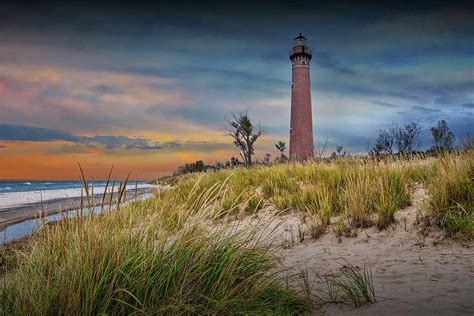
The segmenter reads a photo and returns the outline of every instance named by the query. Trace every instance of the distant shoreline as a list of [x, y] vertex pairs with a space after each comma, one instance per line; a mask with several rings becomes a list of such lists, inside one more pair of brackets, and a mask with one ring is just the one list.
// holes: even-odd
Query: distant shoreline
[[[68, 197], [63, 198], [56, 198], [44, 201], [25, 204], [9, 208], [0, 209], [0, 231], [4, 231], [9, 226], [29, 220], [34, 219], [40, 216], [47, 216], [65, 211], [71, 210], [79, 206], [81, 199], [80, 197]], [[159, 187], [149, 186], [151, 187], [138, 188], [135, 195], [135, 189], [131, 189], [127, 190], [125, 201], [128, 201], [132, 199], [136, 196], [140, 196], [147, 193], [151, 193], [156, 191]], [[101, 205], [103, 194], [99, 193], [94, 195], [94, 206], [98, 206]], [[103, 205], [109, 205], [110, 194], [107, 194]], [[117, 193], [115, 191], [113, 201], [116, 202]]]

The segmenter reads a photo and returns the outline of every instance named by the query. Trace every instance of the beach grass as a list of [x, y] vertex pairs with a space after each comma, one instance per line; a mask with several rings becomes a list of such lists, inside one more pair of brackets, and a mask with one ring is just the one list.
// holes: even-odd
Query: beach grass
[[[154, 221], [136, 226], [132, 218], [141, 205], [137, 202], [107, 214], [89, 215], [70, 218], [45, 226], [35, 237], [28, 241], [28, 250], [17, 254], [22, 258], [1, 290], [0, 315], [44, 315], [151, 314], [233, 314], [237, 312], [245, 314], [303, 314], [309, 310], [311, 302], [301, 295], [299, 289], [289, 286], [284, 271], [279, 265], [272, 249], [255, 228], [229, 233], [222, 229], [206, 230], [195, 221], [188, 221], [183, 228], [169, 235]], [[195, 218], [199, 217], [213, 198], [213, 190], [194, 204]]]
[[[414, 184], [424, 186], [428, 195], [419, 216], [444, 228], [452, 236], [473, 237], [473, 174], [474, 155], [472, 150], [433, 158], [415, 157], [375, 159], [363, 158], [348, 158], [230, 169], [198, 174], [188, 174], [172, 180], [173, 186], [159, 191], [151, 198], [118, 206], [116, 210], [95, 215], [82, 215], [46, 225], [8, 260], [16, 264], [8, 266], [8, 280], [1, 288], [0, 314], [26, 315], [61, 314], [236, 314], [306, 314], [314, 305], [305, 288], [298, 287], [281, 266], [264, 227], [256, 227], [230, 232], [221, 224], [266, 210], [278, 213], [295, 212], [310, 229], [310, 236], [315, 239], [332, 230], [339, 239], [354, 235], [359, 228], [374, 225], [382, 230], [393, 224], [398, 210], [410, 204]], [[356, 306], [375, 301], [371, 275], [365, 266], [363, 272], [348, 268], [331, 288], [337, 288]], [[306, 237], [304, 228], [299, 228], [297, 237], [300, 241]]]
[[352, 302], [354, 306], [359, 307], [366, 304], [375, 303], [376, 299], [374, 286], [371, 269], [368, 264], [364, 264], [363, 268], [360, 270], [356, 267], [349, 265], [343, 266], [341, 274], [338, 278], [329, 281], [333, 283], [332, 287], [338, 289], [337, 293], [341, 293], [344, 299]]
[[[215, 199], [215, 204], [208, 214], [209, 219], [215, 218], [218, 214], [238, 218], [256, 212], [264, 206], [272, 205], [278, 211], [295, 211], [305, 218], [309, 218], [323, 226], [328, 226], [342, 218], [352, 227], [357, 228], [375, 225], [381, 230], [389, 226], [395, 221], [394, 215], [396, 211], [410, 205], [414, 185], [418, 183], [427, 189], [429, 203], [423, 214], [436, 220], [438, 224], [452, 232], [461, 230], [472, 236], [472, 229], [473, 172], [474, 155], [472, 150], [464, 152], [447, 154], [441, 157], [432, 157], [414, 156], [402, 158], [387, 158], [379, 160], [366, 158], [347, 158], [329, 161], [317, 160], [305, 163], [294, 163], [227, 170], [182, 176], [176, 180], [173, 189], [160, 193], [154, 202], [157, 208], [171, 216], [176, 216], [176, 210], [171, 206], [188, 204], [189, 191], [197, 195], [225, 182], [226, 186], [225, 193]], [[171, 221], [169, 229], [180, 227], [179, 223], [192, 214], [185, 211], [180, 213], [181, 221]], [[169, 201], [174, 201], [168, 207]]]
[[439, 158], [435, 165], [430, 169], [430, 173], [425, 182], [429, 196], [422, 211], [424, 216], [432, 219], [441, 227], [445, 228], [450, 235], [466, 238], [472, 238], [474, 235], [474, 160], [472, 154], [466, 154], [459, 156], [455, 156], [447, 154]]
[[[319, 219], [323, 225], [329, 225], [335, 216], [343, 216], [348, 218], [354, 227], [363, 227], [376, 223], [382, 229], [394, 221], [393, 214], [410, 203], [410, 189], [413, 182], [410, 176], [409, 162], [384, 161], [380, 162], [354, 158], [349, 161], [326, 163], [316, 161], [304, 164], [293, 163], [277, 165], [270, 167], [242, 168], [182, 176], [171, 189], [158, 193], [156, 197], [148, 201], [149, 209], [158, 209], [163, 213], [165, 218], [172, 218], [167, 226], [171, 230], [181, 227], [186, 218], [194, 216], [186, 210], [194, 203], [199, 203], [202, 193], [211, 200], [208, 216], [209, 219], [226, 216], [234, 218], [239, 218], [257, 211], [266, 205], [272, 205], [276, 210], [283, 211], [293, 210], [305, 216]], [[214, 190], [224, 183], [226, 187], [224, 191]], [[177, 206], [184, 206], [183, 210], [176, 210]], [[216, 191], [222, 193], [216, 197]]]

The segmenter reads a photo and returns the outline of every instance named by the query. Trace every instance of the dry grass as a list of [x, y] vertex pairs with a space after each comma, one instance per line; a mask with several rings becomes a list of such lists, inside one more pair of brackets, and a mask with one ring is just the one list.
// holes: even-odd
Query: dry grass
[[[270, 167], [262, 166], [188, 175], [179, 179], [172, 190], [159, 193], [157, 197], [148, 202], [152, 211], [160, 210], [169, 223], [166, 227], [171, 230], [181, 227], [186, 218], [193, 216], [187, 210], [190, 202], [185, 199], [195, 200], [197, 195], [206, 192], [206, 196], [212, 195], [212, 188], [226, 183], [225, 193], [212, 199], [213, 205], [206, 217], [211, 220], [218, 217], [239, 218], [254, 213], [266, 205], [273, 205], [277, 210], [284, 211], [292, 210], [298, 212], [304, 220], [308, 219], [315, 231], [333, 225], [336, 218], [343, 217], [343, 221], [355, 228], [376, 225], [380, 230], [390, 226], [394, 221], [394, 215], [396, 211], [409, 205], [414, 184], [418, 182], [427, 187], [430, 197], [430, 206], [425, 209], [424, 214], [429, 217], [436, 218], [437, 223], [451, 231], [463, 231], [472, 236], [472, 216], [473, 151], [468, 151], [461, 153], [454, 153], [438, 158], [415, 157], [377, 160], [365, 158], [346, 158], [328, 162], [322, 161], [312, 161], [305, 164], [290, 163], [277, 165]], [[176, 207], [184, 204], [183, 211], [177, 212]]]
[[[80, 215], [45, 226], [29, 243], [26, 250], [17, 253], [19, 261], [11, 271], [11, 277], [0, 290], [0, 315], [42, 315], [153, 314], [233, 314], [237, 312], [248, 314], [301, 314], [309, 310], [311, 302], [300, 294], [300, 290], [289, 286], [273, 252], [259, 229], [253, 228], [230, 234], [221, 229], [210, 230], [201, 224], [206, 215], [213, 212], [214, 208], [221, 209], [217, 200], [222, 198], [226, 191], [225, 181], [200, 192], [192, 187], [185, 202], [192, 216], [184, 218], [178, 213], [174, 219], [175, 225], [163, 220], [162, 213], [156, 211], [153, 215], [147, 211], [153, 201], [131, 203], [107, 214]], [[175, 228], [172, 235], [162, 225]]]
[[470, 238], [474, 237], [474, 165], [473, 152], [472, 150], [459, 156], [449, 155], [445, 155], [435, 162], [425, 182], [430, 197], [427, 201], [422, 213], [425, 218], [430, 218], [441, 227], [446, 228], [448, 233], [454, 236], [458, 236], [464, 238]]
[[[335, 216], [345, 216], [354, 227], [368, 226], [375, 222], [382, 229], [394, 221], [393, 213], [398, 209], [408, 204], [410, 200], [410, 187], [413, 183], [411, 167], [420, 161], [383, 161], [379, 162], [365, 159], [350, 158], [332, 163], [313, 162], [305, 164], [285, 164], [269, 167], [244, 168], [190, 175], [181, 178], [171, 190], [160, 192], [155, 198], [148, 202], [149, 208], [166, 214], [165, 218], [169, 219], [168, 229], [180, 228], [185, 219], [194, 215], [186, 211], [192, 201], [200, 200], [196, 197], [203, 193], [208, 197], [213, 196], [212, 202], [214, 206], [206, 216], [210, 219], [226, 216], [237, 218], [257, 211], [264, 205], [273, 204], [277, 210], [285, 211], [292, 209], [307, 217], [319, 218], [321, 224], [327, 226]], [[212, 189], [225, 183], [227, 187], [222, 195], [216, 196], [212, 193]], [[176, 206], [184, 205], [183, 212], [177, 212]]]

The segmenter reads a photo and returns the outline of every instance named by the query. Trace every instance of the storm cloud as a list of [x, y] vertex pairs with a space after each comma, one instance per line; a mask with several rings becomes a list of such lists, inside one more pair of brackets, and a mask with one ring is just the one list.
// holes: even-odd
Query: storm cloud
[[0, 140], [9, 141], [64, 141], [76, 143], [93, 144], [99, 144], [104, 146], [109, 149], [120, 148], [130, 149], [134, 148], [139, 149], [160, 149], [165, 146], [157, 143], [150, 142], [150, 140], [142, 138], [122, 136], [96, 135], [91, 137], [85, 136], [76, 136], [57, 130], [42, 128], [20, 125], [0, 124]]
[[[330, 139], [334, 144], [361, 148], [383, 128], [392, 123], [419, 122], [426, 129], [440, 119], [455, 123], [472, 116], [474, 89], [474, 10], [471, 2], [451, 1], [447, 3], [422, 1], [352, 4], [348, 2], [330, 3], [302, 1], [298, 7], [289, 2], [263, 3], [244, 1], [239, 3], [205, 2], [198, 7], [185, 2], [140, 6], [76, 6], [44, 5], [35, 7], [5, 6], [0, 11], [0, 34], [0, 119], [3, 140], [61, 140], [87, 144], [100, 144], [106, 148], [149, 149], [196, 147], [187, 141], [200, 141], [209, 144], [221, 137], [225, 119], [231, 112], [248, 111], [253, 120], [261, 122], [272, 138], [288, 140], [291, 91], [291, 69], [288, 54], [293, 38], [301, 31], [308, 39], [313, 53], [311, 79], [315, 141]], [[474, 124], [462, 123], [456, 133], [474, 134]], [[161, 141], [161, 134], [172, 140], [179, 139], [174, 147]], [[218, 148], [222, 145], [202, 145], [201, 149]], [[354, 130], [361, 134], [354, 137]]]

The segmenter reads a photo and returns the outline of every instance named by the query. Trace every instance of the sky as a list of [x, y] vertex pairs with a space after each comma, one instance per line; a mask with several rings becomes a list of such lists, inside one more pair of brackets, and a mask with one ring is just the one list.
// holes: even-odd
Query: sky
[[266, 132], [256, 144], [256, 157], [261, 158], [267, 153], [278, 156], [274, 144], [280, 140], [288, 142], [291, 92], [291, 67], [288, 55], [294, 37], [301, 31], [307, 37], [312, 51], [311, 72], [314, 142], [318, 147], [328, 139], [327, 154], [339, 145], [352, 154], [364, 153], [374, 141], [380, 129], [413, 121], [421, 125], [420, 148], [433, 145], [429, 128], [444, 118], [459, 140], [467, 134], [474, 135], [474, 6], [472, 2], [384, 1], [356, 5], [349, 1], [333, 3], [298, 1], [264, 3], [252, 2], [226, 3], [169, 1], [165, 4], [105, 5], [77, 4], [66, 6], [50, 3], [33, 6], [0, 5], [0, 179], [78, 179], [78, 161], [84, 168], [88, 177], [105, 178], [112, 164], [118, 177], [123, 177], [131, 171], [134, 179], [151, 179], [172, 173], [179, 165], [201, 159], [207, 163], [224, 162], [238, 153], [225, 133], [226, 120], [231, 114], [246, 111], [255, 123], [260, 123]]

